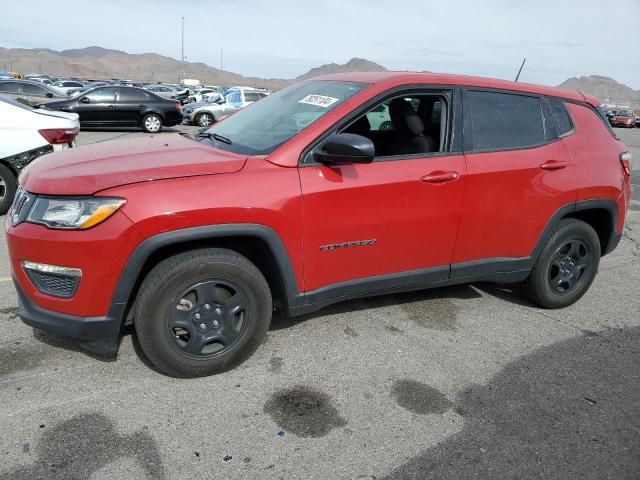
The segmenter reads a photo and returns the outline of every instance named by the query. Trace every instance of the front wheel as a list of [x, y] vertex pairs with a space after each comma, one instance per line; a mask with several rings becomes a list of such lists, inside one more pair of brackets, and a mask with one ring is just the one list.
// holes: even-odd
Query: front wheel
[[595, 277], [599, 264], [601, 248], [597, 234], [591, 226], [584, 222], [574, 219], [563, 219], [547, 241], [534, 265], [529, 277], [524, 282], [524, 291], [532, 301], [546, 308], [562, 308], [572, 304], [582, 297], [589, 288]]
[[161, 131], [162, 127], [162, 119], [159, 115], [155, 114], [148, 114], [143, 117], [142, 123], [142, 128], [145, 132], [150, 133], [157, 133]]
[[197, 377], [219, 373], [231, 369], [246, 360], [258, 348], [267, 332], [272, 315], [272, 300], [269, 286], [259, 269], [246, 258], [235, 252], [224, 249], [202, 249], [176, 255], [161, 262], [149, 273], [142, 284], [136, 304], [134, 324], [143, 351], [157, 368], [168, 375], [178, 377]]
[[17, 182], [16, 177], [13, 173], [7, 166], [0, 164], [0, 215], [7, 213], [13, 201], [17, 188]]
[[213, 124], [215, 120], [212, 114], [205, 112], [198, 114], [195, 119], [195, 124], [200, 127], [208, 127]]

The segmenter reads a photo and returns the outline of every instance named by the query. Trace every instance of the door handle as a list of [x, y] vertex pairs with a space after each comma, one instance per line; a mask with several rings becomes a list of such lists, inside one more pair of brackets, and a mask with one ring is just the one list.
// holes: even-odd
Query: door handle
[[565, 161], [549, 160], [540, 165], [540, 168], [544, 170], [557, 170], [565, 168], [567, 166], [567, 162]]
[[108, 105], [107, 107], [108, 109], [112, 109], [115, 107], [112, 105]]
[[459, 173], [454, 171], [444, 172], [440, 171], [436, 171], [426, 175], [421, 178], [423, 182], [435, 184], [443, 183], [456, 180], [459, 178]]
[[141, 104], [137, 105], [141, 108], [143, 108], [147, 106], [144, 104]]

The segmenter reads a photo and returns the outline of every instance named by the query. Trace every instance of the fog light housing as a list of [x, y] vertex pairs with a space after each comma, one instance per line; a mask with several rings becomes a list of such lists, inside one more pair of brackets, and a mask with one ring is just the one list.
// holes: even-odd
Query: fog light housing
[[51, 265], [28, 261], [22, 261], [22, 266], [26, 274], [38, 291], [43, 294], [63, 298], [70, 298], [76, 293], [82, 274], [81, 269], [69, 267]]

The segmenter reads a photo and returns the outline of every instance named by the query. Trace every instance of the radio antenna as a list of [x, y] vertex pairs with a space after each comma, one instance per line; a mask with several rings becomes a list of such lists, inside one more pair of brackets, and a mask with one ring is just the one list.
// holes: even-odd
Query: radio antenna
[[522, 63], [520, 67], [516, 76], [515, 81], [516, 82], [518, 81], [519, 77], [524, 66], [526, 61], [526, 58], [524, 58]]

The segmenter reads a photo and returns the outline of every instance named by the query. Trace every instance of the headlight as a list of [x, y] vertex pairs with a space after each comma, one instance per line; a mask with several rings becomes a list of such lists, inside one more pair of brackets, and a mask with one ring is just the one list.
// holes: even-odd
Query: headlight
[[125, 200], [120, 198], [94, 197], [72, 198], [37, 197], [26, 219], [27, 222], [42, 224], [53, 229], [77, 229], [81, 230], [88, 229], [101, 223], [115, 213], [121, 206], [125, 204]]

